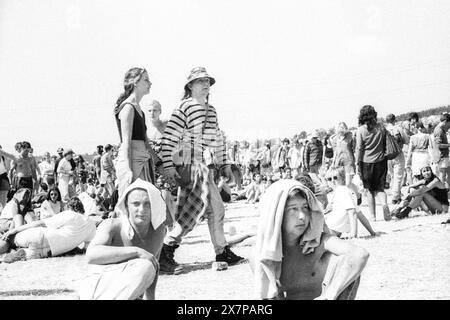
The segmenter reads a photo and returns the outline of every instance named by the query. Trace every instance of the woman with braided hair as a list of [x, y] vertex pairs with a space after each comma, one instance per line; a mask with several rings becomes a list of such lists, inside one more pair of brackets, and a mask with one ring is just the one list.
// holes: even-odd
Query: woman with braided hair
[[147, 71], [143, 68], [132, 68], [125, 73], [124, 82], [124, 91], [118, 98], [114, 109], [114, 113], [119, 133], [121, 143], [118, 154], [116, 170], [119, 188], [119, 195], [134, 181], [138, 178], [154, 183], [154, 166], [152, 160], [152, 150], [149, 144], [146, 129], [145, 116], [139, 104], [142, 98], [149, 93], [152, 84], [149, 79]]

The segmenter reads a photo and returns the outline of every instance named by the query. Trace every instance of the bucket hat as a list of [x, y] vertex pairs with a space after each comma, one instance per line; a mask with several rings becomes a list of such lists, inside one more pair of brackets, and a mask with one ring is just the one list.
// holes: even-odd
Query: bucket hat
[[204, 67], [196, 67], [192, 69], [188, 77], [187, 78], [185, 85], [185, 89], [186, 88], [188, 84], [194, 80], [201, 78], [205, 78], [205, 77], [210, 79], [210, 84], [211, 86], [216, 82], [214, 78], [209, 75]]

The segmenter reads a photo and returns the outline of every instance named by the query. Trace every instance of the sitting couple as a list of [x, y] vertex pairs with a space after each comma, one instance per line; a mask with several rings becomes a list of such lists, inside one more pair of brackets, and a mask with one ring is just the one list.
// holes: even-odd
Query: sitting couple
[[260, 203], [260, 220], [257, 234], [255, 255], [251, 262], [251, 267], [253, 271], [256, 294], [263, 299], [340, 299], [354, 299], [359, 285], [360, 275], [365, 266], [369, 256], [365, 249], [355, 246], [351, 242], [340, 239], [330, 231], [325, 223], [322, 206], [312, 192], [300, 182], [293, 180], [281, 180], [271, 185], [263, 196]]

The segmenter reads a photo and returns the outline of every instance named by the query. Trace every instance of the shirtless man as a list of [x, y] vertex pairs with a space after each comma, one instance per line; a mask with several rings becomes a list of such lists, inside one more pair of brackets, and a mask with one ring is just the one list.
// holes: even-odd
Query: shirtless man
[[100, 181], [101, 173], [101, 159], [103, 152], [103, 147], [102, 145], [98, 145], [97, 148], [97, 155], [93, 158], [93, 162], [95, 169], [96, 177], [97, 181]]
[[348, 242], [331, 235], [324, 222], [322, 208], [311, 191], [295, 180], [280, 180], [271, 186], [261, 201], [261, 219], [257, 237], [255, 273], [255, 284], [260, 297], [267, 299], [325, 299], [330, 300], [339, 299], [354, 299], [359, 285], [360, 275], [365, 266], [369, 256], [367, 251]]
[[159, 266], [158, 260], [166, 230], [166, 205], [158, 189], [150, 183], [138, 178], [123, 193], [116, 207], [119, 217], [105, 220], [98, 227], [97, 232], [86, 252], [88, 263], [103, 266], [92, 266], [100, 269], [95, 270], [81, 283], [79, 291], [80, 299], [88, 299], [111, 300], [115, 299], [134, 300], [140, 297], [147, 299], [154, 299]]
[[13, 159], [11, 166], [10, 175], [13, 187], [17, 190], [21, 188], [28, 188], [34, 190], [34, 185], [37, 181], [37, 166], [36, 162], [34, 158], [29, 157], [29, 153], [31, 148], [30, 144], [26, 142], [19, 142], [15, 144], [15, 148], [19, 155]]

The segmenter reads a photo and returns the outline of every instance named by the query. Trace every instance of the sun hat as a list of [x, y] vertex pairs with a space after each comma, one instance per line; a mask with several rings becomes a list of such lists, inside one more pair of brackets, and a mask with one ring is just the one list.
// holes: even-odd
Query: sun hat
[[205, 78], [205, 77], [210, 79], [210, 84], [211, 86], [216, 82], [214, 78], [208, 75], [206, 68], [202, 67], [196, 67], [192, 69], [188, 77], [187, 78], [185, 85], [185, 89], [187, 85], [194, 80], [201, 78]]
[[63, 154], [63, 156], [65, 156], [69, 154], [74, 154], [74, 151], [70, 148], [69, 148], [65, 150]]

